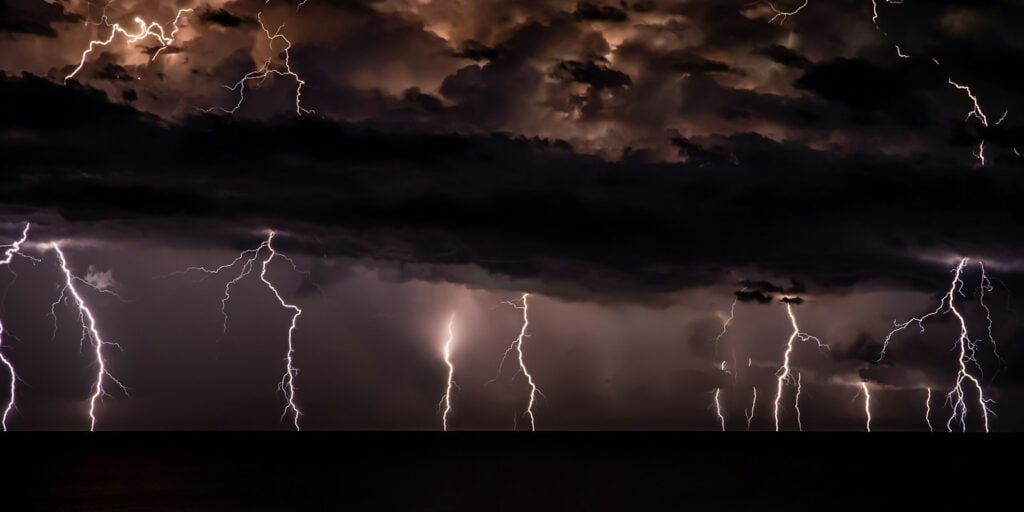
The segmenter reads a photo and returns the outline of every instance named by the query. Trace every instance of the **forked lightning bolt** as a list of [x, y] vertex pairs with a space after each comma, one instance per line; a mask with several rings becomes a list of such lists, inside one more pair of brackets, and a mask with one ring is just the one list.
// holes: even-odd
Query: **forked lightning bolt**
[[[0, 363], [5, 367], [9, 374], [10, 378], [8, 400], [4, 407], [0, 424], [5, 432], [7, 431], [7, 419], [15, 404], [16, 390], [18, 377], [13, 364], [3, 353], [3, 344], [4, 326], [1, 318], [0, 321]], [[20, 238], [9, 245], [0, 245], [0, 248], [4, 248], [3, 255], [3, 259], [0, 259], [0, 266], [9, 265], [13, 260], [16, 255], [20, 255], [21, 246], [27, 240], [30, 224], [26, 223]]]
[[79, 319], [82, 329], [83, 339], [87, 338], [91, 341], [94, 351], [95, 363], [97, 367], [89, 404], [90, 430], [94, 430], [97, 422], [96, 413], [96, 403], [108, 394], [104, 383], [108, 380], [120, 387], [123, 393], [128, 394], [127, 388], [110, 373], [104, 352], [104, 347], [113, 346], [120, 348], [116, 343], [105, 341], [98, 329], [94, 315], [88, 307], [74, 284], [85, 281], [72, 273], [68, 266], [66, 258], [58, 243], [54, 242], [51, 246], [58, 256], [60, 268], [65, 278], [65, 283], [57, 302], [61, 301], [68, 294], [74, 301], [79, 313]]
[[455, 383], [454, 376], [455, 368], [451, 360], [451, 352], [454, 342], [454, 326], [455, 316], [453, 313], [449, 318], [447, 325], [447, 337], [443, 346], [442, 352], [445, 363], [447, 367], [447, 378], [445, 391], [437, 407], [442, 411], [442, 424], [444, 432], [448, 430], [448, 417], [452, 409], [451, 404], [451, 396]]
[[[792, 310], [792, 304], [787, 303], [786, 306], [788, 315], [792, 325], [793, 330], [787, 342], [783, 358], [783, 363], [777, 374], [777, 390], [774, 402], [774, 418], [776, 431], [780, 430], [780, 412], [784, 386], [788, 382], [792, 380], [792, 371], [790, 366], [791, 362], [791, 356], [796, 340], [805, 341], [814, 341], [819, 348], [828, 349], [827, 345], [821, 342], [817, 337], [801, 332], [794, 314]], [[799, 401], [799, 394], [802, 389], [802, 385], [798, 374], [797, 386], [797, 395], [795, 403], [795, 407], [799, 424], [800, 416]], [[800, 427], [802, 430], [802, 423]]]
[[281, 307], [291, 311], [292, 315], [287, 337], [287, 348], [284, 359], [286, 363], [285, 372], [278, 386], [286, 398], [286, 405], [281, 416], [282, 420], [291, 412], [295, 429], [300, 430], [299, 420], [302, 414], [297, 405], [295, 379], [299, 371], [294, 365], [294, 356], [295, 352], [293, 335], [302, 311], [297, 305], [286, 302], [266, 274], [269, 266], [275, 258], [280, 258], [288, 262], [294, 270], [298, 271], [296, 264], [291, 258], [275, 250], [272, 243], [277, 232], [271, 231], [266, 239], [255, 248], [242, 251], [233, 261], [215, 268], [210, 268], [195, 266], [169, 275], [182, 275], [194, 271], [205, 273], [199, 282], [241, 264], [239, 273], [226, 283], [221, 301], [221, 312], [223, 320], [223, 329], [222, 333], [226, 332], [228, 317], [226, 309], [227, 303], [231, 298], [231, 287], [252, 273], [265, 248], [267, 256], [259, 261], [260, 269], [259, 278], [272, 293]]
[[894, 322], [895, 328], [885, 337], [878, 360], [884, 358], [893, 335], [904, 330], [915, 323], [923, 334], [924, 321], [950, 312], [957, 320], [959, 325], [959, 335], [955, 343], [955, 349], [958, 354], [958, 369], [955, 375], [953, 388], [947, 395], [947, 400], [952, 406], [952, 413], [947, 422], [947, 430], [953, 431], [955, 425], [959, 425], [960, 430], [965, 431], [968, 410], [965, 386], [972, 387], [977, 394], [977, 403], [985, 431], [989, 432], [989, 414], [992, 412], [988, 404], [993, 401], [986, 398], [980, 379], [971, 372], [969, 365], [981, 369], [975, 356], [977, 343], [969, 337], [966, 319], [956, 306], [955, 297], [958, 293], [962, 294], [962, 272], [968, 262], [968, 258], [962, 258], [953, 271], [954, 276], [947, 291], [936, 309], [920, 317], [916, 317], [901, 323]]
[[499, 365], [499, 376], [502, 367], [509, 354], [514, 351], [518, 362], [518, 369], [516, 374], [522, 374], [527, 379], [527, 383], [530, 389], [529, 400], [524, 415], [528, 416], [530, 422], [531, 430], [535, 430], [535, 421], [533, 409], [538, 394], [542, 394], [533, 379], [533, 377], [529, 372], [524, 357], [524, 338], [529, 337], [528, 330], [529, 323], [528, 308], [528, 293], [524, 293], [521, 298], [515, 301], [507, 301], [504, 303], [522, 311], [523, 319], [523, 323], [518, 336], [505, 351]]
[[[291, 67], [290, 58], [291, 41], [282, 32], [284, 24], [279, 25], [273, 33], [264, 25], [261, 11], [257, 16], [260, 26], [268, 39], [269, 53], [267, 58], [259, 68], [244, 75], [234, 84], [223, 86], [229, 90], [238, 93], [238, 99], [235, 105], [229, 109], [221, 107], [213, 107], [201, 110], [208, 113], [218, 111], [229, 114], [234, 114], [242, 105], [245, 100], [245, 90], [247, 82], [256, 81], [259, 85], [272, 75], [292, 78], [296, 82], [295, 101], [295, 110], [298, 115], [314, 113], [315, 112], [302, 106], [302, 90], [306, 83]], [[283, 69], [273, 68], [274, 43], [278, 40], [283, 41], [285, 46], [279, 54], [283, 56]]]
[[88, 57], [96, 48], [110, 45], [120, 33], [128, 43], [132, 44], [151, 37], [157, 40], [161, 46], [154, 53], [150, 61], [155, 60], [160, 53], [174, 43], [176, 35], [180, 28], [178, 24], [184, 14], [194, 12], [190, 7], [179, 10], [170, 24], [172, 28], [169, 33], [162, 24], [155, 22], [147, 22], [140, 17], [135, 17], [134, 21], [138, 28], [138, 32], [130, 32], [118, 23], [109, 24], [104, 13], [101, 23], [111, 29], [109, 36], [103, 40], [92, 40], [82, 54], [78, 66], [64, 78], [65, 82], [73, 77], [83, 68]]

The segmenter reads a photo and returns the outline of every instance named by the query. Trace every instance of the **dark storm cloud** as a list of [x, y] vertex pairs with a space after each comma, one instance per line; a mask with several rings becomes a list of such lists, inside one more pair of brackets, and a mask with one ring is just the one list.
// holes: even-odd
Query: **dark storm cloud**
[[128, 230], [188, 230], [198, 243], [210, 243], [196, 225], [208, 226], [211, 239], [240, 228], [274, 227], [321, 238], [331, 251], [346, 256], [427, 263], [478, 264], [494, 274], [568, 284], [601, 293], [644, 294], [722, 279], [724, 269], [749, 267], [808, 280], [813, 287], [845, 287], [871, 279], [933, 288], [946, 276], [940, 265], [926, 271], [918, 260], [919, 252], [981, 253], [990, 258], [1013, 258], [1024, 245], [1014, 228], [1024, 214], [1015, 198], [1024, 188], [1019, 165], [1012, 161], [979, 170], [918, 157], [906, 160], [859, 156], [836, 157], [795, 144], [780, 144], [752, 134], [721, 139], [740, 164], [625, 164], [577, 154], [565, 143], [502, 135], [441, 135], [415, 132], [393, 133], [323, 120], [283, 120], [267, 123], [204, 117], [173, 125], [108, 102], [98, 91], [75, 85], [66, 87], [30, 76], [2, 80], [2, 147], [6, 163], [0, 195], [9, 212], [57, 212], [71, 222], [68, 228], [102, 238], [98, 222]]
[[499, 50], [496, 48], [491, 48], [476, 40], [465, 40], [460, 46], [459, 50], [453, 53], [457, 57], [478, 61], [485, 60], [492, 60], [498, 57]]
[[578, 19], [592, 21], [604, 21], [623, 22], [628, 19], [628, 14], [621, 8], [611, 5], [607, 5], [585, 0], [577, 3], [575, 11], [573, 13]]
[[0, 37], [4, 34], [24, 34], [56, 38], [57, 34], [52, 25], [56, 23], [71, 23], [81, 21], [81, 17], [75, 14], [66, 12], [63, 5], [56, 3], [50, 3], [40, 0], [4, 0], [0, 5]]
[[233, 14], [225, 9], [215, 9], [209, 8], [199, 12], [199, 18], [204, 22], [225, 27], [238, 27], [245, 23], [256, 23], [255, 19], [241, 17]]
[[773, 300], [772, 296], [756, 290], [740, 290], [734, 292], [735, 297], [741, 302], [756, 302], [760, 304], [769, 304]]
[[758, 51], [758, 53], [767, 57], [773, 61], [786, 66], [802, 69], [809, 67], [812, 63], [808, 58], [789, 48], [779, 45], [772, 45]]
[[810, 66], [794, 84], [799, 88], [806, 89], [828, 100], [843, 103], [859, 112], [870, 111], [882, 112], [900, 122], [921, 126], [929, 121], [928, 109], [923, 100], [912, 94], [908, 86], [900, 76], [890, 71], [875, 66], [865, 61], [856, 59], [836, 59]]
[[564, 61], [558, 64], [555, 69], [555, 75], [560, 76], [564, 79], [590, 85], [598, 89], [611, 89], [629, 86], [632, 82], [629, 76], [623, 73], [594, 62]]

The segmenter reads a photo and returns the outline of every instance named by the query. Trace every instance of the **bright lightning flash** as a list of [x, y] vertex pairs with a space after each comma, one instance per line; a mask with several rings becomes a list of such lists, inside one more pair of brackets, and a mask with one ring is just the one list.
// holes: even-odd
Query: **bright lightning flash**
[[716, 388], [714, 392], [714, 401], [713, 403], [716, 415], [719, 421], [721, 430], [725, 432], [725, 418], [722, 409], [720, 400], [720, 396], [721, 388]]
[[451, 360], [451, 352], [454, 342], [454, 328], [455, 314], [453, 313], [449, 318], [447, 325], [447, 336], [442, 351], [445, 363], [448, 369], [446, 386], [445, 391], [438, 405], [439, 410], [443, 408], [442, 417], [442, 424], [444, 432], [448, 430], [448, 417], [451, 411], [451, 396], [453, 388], [456, 386], [454, 379], [455, 368]]
[[127, 388], [110, 373], [103, 349], [109, 345], [121, 348], [115, 343], [105, 341], [98, 330], [95, 317], [76, 288], [75, 283], [84, 281], [72, 273], [68, 266], [66, 258], [58, 243], [54, 242], [51, 246], [58, 256], [60, 268], [65, 278], [65, 283], [57, 302], [69, 295], [74, 301], [79, 311], [79, 320], [82, 329], [83, 339], [87, 338], [91, 341], [94, 351], [95, 363], [97, 367], [89, 404], [90, 430], [94, 430], [97, 422], [96, 413], [96, 402], [109, 395], [104, 384], [107, 379], [120, 387], [123, 393], [128, 394]]
[[[2, 417], [0, 420], [0, 424], [5, 432], [7, 431], [7, 418], [14, 407], [16, 394], [17, 375], [13, 363], [3, 355], [3, 343], [4, 325], [0, 319], [0, 362], [7, 370], [10, 376], [9, 393], [8, 401], [4, 406]], [[26, 223], [20, 238], [9, 245], [0, 245], [0, 248], [4, 248], [3, 255], [3, 259], [0, 259], [0, 266], [9, 265], [16, 255], [25, 256], [20, 253], [21, 245], [27, 240], [30, 224]]]
[[872, 418], [870, 406], [871, 406], [871, 397], [869, 389], [867, 383], [862, 381], [860, 384], [861, 390], [864, 395], [864, 409], [866, 420], [866, 431], [871, 433], [871, 424]]
[[160, 43], [160, 47], [153, 54], [151, 61], [155, 59], [162, 51], [174, 44], [175, 38], [180, 28], [178, 24], [184, 14], [193, 12], [192, 8], [184, 8], [177, 11], [175, 18], [170, 23], [172, 29], [168, 32], [162, 24], [155, 22], [147, 22], [140, 17], [135, 17], [134, 21], [138, 28], [137, 32], [130, 32], [124, 27], [117, 23], [109, 24], [105, 14], [102, 19], [102, 24], [111, 28], [109, 36], [104, 40], [91, 40], [87, 49], [82, 52], [80, 62], [76, 68], [64, 78], [65, 82], [73, 77], [83, 68], [88, 57], [96, 48], [111, 45], [118, 35], [123, 35], [129, 44], [133, 44], [150, 37], [154, 38]]
[[[960, 332], [955, 344], [958, 355], [958, 370], [955, 376], [953, 389], [947, 394], [947, 400], [952, 406], [952, 413], [947, 422], [947, 430], [953, 431], [955, 425], [959, 425], [961, 431], [966, 431], [966, 418], [968, 410], [965, 387], [971, 387], [977, 392], [977, 401], [983, 422], [985, 431], [989, 432], [989, 416], [992, 412], [988, 405], [992, 400], [986, 398], [980, 379], [971, 372], [968, 365], [980, 368], [976, 356], [976, 342], [969, 337], [966, 320], [955, 304], [955, 297], [957, 293], [963, 294], [962, 271], [968, 262], [968, 258], [962, 258], [954, 270], [954, 276], [948, 289], [936, 309], [920, 317], [916, 317], [901, 323], [894, 323], [895, 327], [885, 338], [878, 360], [884, 358], [892, 336], [915, 323], [923, 334], [925, 320], [951, 312], [959, 322]], [[988, 280], [985, 275], [983, 283]]]
[[522, 311], [523, 317], [523, 323], [518, 336], [506, 350], [499, 365], [499, 374], [505, 360], [510, 353], [515, 350], [518, 362], [518, 369], [516, 374], [523, 374], [527, 380], [530, 390], [528, 403], [524, 415], [528, 416], [530, 422], [531, 430], [535, 430], [535, 420], [533, 410], [537, 395], [542, 394], [533, 379], [533, 377], [529, 372], [524, 359], [524, 339], [528, 337], [527, 331], [529, 326], [528, 307], [528, 293], [524, 293], [519, 300], [511, 301], [507, 301], [504, 303]]
[[[795, 341], [798, 339], [802, 341], [814, 341], [819, 348], [827, 349], [828, 345], [822, 343], [820, 339], [814, 336], [801, 332], [794, 314], [792, 310], [792, 304], [787, 303], [786, 306], [788, 315], [792, 325], [793, 331], [788, 339], [784, 353], [783, 363], [777, 375], [777, 391], [774, 402], [774, 418], [776, 431], [780, 430], [780, 411], [784, 385], [793, 379], [790, 364], [791, 355], [794, 348]], [[798, 380], [798, 393], [795, 405], [796, 412], [799, 420], [800, 412], [798, 400], [799, 400], [799, 393], [802, 387]]]
[[297, 305], [286, 302], [267, 276], [268, 267], [275, 258], [280, 258], [289, 263], [294, 270], [298, 271], [297, 265], [290, 257], [275, 250], [272, 243], [277, 232], [271, 231], [266, 239], [255, 248], [242, 251], [233, 261], [215, 268], [191, 267], [169, 275], [185, 274], [194, 271], [205, 273], [200, 281], [241, 264], [239, 273], [226, 283], [221, 301], [221, 312], [223, 320], [223, 329], [222, 333], [226, 333], [228, 318], [226, 309], [227, 303], [231, 298], [231, 287], [252, 273], [265, 248], [268, 256], [259, 261], [260, 269], [259, 278], [273, 294], [280, 306], [293, 312], [287, 336], [287, 348], [284, 359], [286, 363], [285, 372], [278, 386], [279, 390], [285, 395], [287, 403], [281, 416], [282, 420], [291, 412], [295, 430], [300, 430], [299, 420], [302, 414], [297, 405], [295, 379], [299, 371], [294, 365], [294, 356], [295, 352], [293, 336], [302, 311]]

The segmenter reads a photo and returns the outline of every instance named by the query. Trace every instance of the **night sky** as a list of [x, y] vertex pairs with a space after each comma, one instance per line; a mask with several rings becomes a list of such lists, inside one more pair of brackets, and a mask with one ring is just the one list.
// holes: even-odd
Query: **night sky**
[[[529, 429], [530, 381], [518, 371], [517, 342], [538, 393], [532, 410], [537, 430], [747, 430], [758, 430], [866, 430], [865, 389], [870, 392], [871, 430], [985, 430], [1024, 429], [1024, 302], [1024, 157], [1024, 102], [1019, 94], [1024, 56], [1024, 8], [1012, 1], [829, 0], [754, 2], [747, 0], [333, 0], [3, 1], [0, 8], [0, 257], [30, 224], [28, 238], [0, 271], [2, 354], [18, 374], [16, 399], [5, 424], [12, 430], [87, 429], [97, 375], [96, 338], [81, 329], [81, 310], [69, 294], [53, 243], [58, 244], [103, 341], [105, 396], [94, 410], [99, 430], [292, 429], [291, 385], [302, 429], [438, 430], [448, 369], [442, 350], [453, 314], [451, 429]], [[893, 335], [883, 358], [882, 345], [895, 324], [939, 312]], [[287, 379], [288, 338], [293, 309], [301, 309], [292, 337], [292, 380]], [[0, 402], [7, 403], [10, 372], [0, 366]], [[523, 327], [522, 294], [529, 294], [527, 335], [517, 339]], [[259, 248], [217, 275], [188, 267], [215, 269]], [[778, 425], [772, 410], [782, 380]]]

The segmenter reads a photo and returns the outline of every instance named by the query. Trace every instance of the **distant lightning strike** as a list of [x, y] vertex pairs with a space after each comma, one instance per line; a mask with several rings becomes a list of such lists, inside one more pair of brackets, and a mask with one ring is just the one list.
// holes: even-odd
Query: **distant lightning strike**
[[452, 391], [455, 386], [454, 374], [455, 368], [451, 360], [451, 352], [454, 342], [454, 328], [455, 314], [452, 314], [449, 318], [447, 325], [447, 337], [443, 346], [442, 352], [448, 371], [445, 391], [438, 405], [439, 409], [443, 408], [442, 417], [442, 424], [444, 432], [448, 430], [448, 417], [452, 409], [451, 404], [451, 399]]
[[932, 392], [931, 388], [926, 388], [925, 414], [925, 421], [928, 427], [930, 432], [934, 431], [933, 426], [931, 422], [931, 400]]
[[[783, 358], [783, 363], [777, 375], [777, 390], [774, 402], [774, 418], [776, 431], [780, 430], [780, 412], [784, 386], [788, 382], [792, 380], [792, 372], [790, 364], [791, 355], [794, 348], [795, 342], [798, 339], [802, 341], [813, 341], [817, 344], [819, 348], [829, 348], [826, 344], [822, 343], [818, 338], [805, 333], [801, 332], [794, 314], [792, 310], [792, 304], [787, 303], [786, 306], [788, 315], [792, 324], [793, 330], [787, 342]], [[798, 376], [798, 392], [795, 405], [798, 421], [800, 417], [800, 411], [798, 402], [800, 393], [802, 386]]]
[[722, 328], [718, 335], [714, 339], [714, 343], [716, 354], [717, 352], [718, 346], [721, 339], [725, 336], [727, 332], [729, 327], [733, 320], [735, 315], [735, 310], [738, 300], [739, 299], [734, 299], [731, 305], [730, 310], [728, 316], [722, 319]]
[[[234, 267], [241, 263], [239, 273], [225, 284], [224, 293], [221, 300], [222, 334], [226, 333], [228, 318], [226, 307], [231, 297], [231, 288], [247, 276], [251, 274], [259, 261], [260, 271], [259, 275], [260, 279], [272, 293], [281, 307], [291, 311], [292, 315], [287, 336], [287, 348], [284, 359], [286, 363], [285, 372], [278, 386], [285, 396], [287, 403], [281, 416], [282, 420], [291, 412], [295, 429], [300, 430], [299, 420], [302, 414], [297, 405], [295, 379], [299, 372], [294, 365], [294, 356], [295, 352], [293, 335], [302, 311], [297, 305], [286, 302], [266, 274], [269, 266], [276, 257], [286, 260], [297, 271], [296, 263], [287, 256], [275, 250], [272, 243], [277, 232], [271, 231], [266, 238], [256, 248], [244, 250], [231, 262], [214, 268], [195, 266], [168, 275], [182, 275], [194, 271], [206, 274], [200, 281]], [[260, 254], [267, 249], [267, 256], [260, 261]]]
[[530, 390], [528, 403], [524, 414], [529, 417], [531, 430], [535, 430], [535, 420], [533, 410], [537, 395], [541, 393], [532, 376], [529, 372], [524, 359], [524, 338], [529, 337], [527, 333], [529, 324], [528, 309], [528, 293], [524, 293], [521, 298], [515, 301], [507, 301], [504, 303], [522, 311], [523, 323], [518, 336], [506, 350], [499, 365], [499, 373], [508, 355], [512, 352], [516, 352], [518, 364], [517, 374], [522, 374], [526, 377]]
[[163, 24], [155, 22], [147, 22], [140, 17], [135, 17], [134, 21], [138, 26], [138, 32], [130, 32], [118, 23], [108, 24], [106, 14], [102, 18], [101, 24], [111, 27], [110, 35], [105, 39], [90, 41], [89, 46], [83, 52], [78, 66], [64, 78], [65, 82], [73, 77], [83, 68], [88, 57], [96, 48], [110, 45], [116, 38], [118, 34], [123, 35], [128, 43], [132, 44], [151, 37], [159, 42], [160, 46], [152, 56], [151, 61], [155, 59], [162, 51], [173, 44], [180, 28], [178, 24], [184, 14], [194, 12], [191, 8], [178, 9], [176, 16], [170, 24], [172, 28], [168, 34]]
[[725, 419], [721, 405], [720, 396], [721, 388], [716, 388], [714, 392], [714, 400], [713, 404], [717, 418], [720, 424], [721, 431], [725, 431]]
[[[957, 371], [955, 375], [953, 388], [947, 395], [947, 400], [952, 406], [952, 412], [946, 424], [947, 430], [952, 431], [957, 424], [962, 432], [966, 430], [966, 418], [968, 410], [965, 386], [974, 388], [977, 394], [977, 400], [985, 431], [989, 432], [989, 414], [992, 412], [988, 405], [992, 400], [986, 398], [980, 379], [971, 372], [968, 365], [979, 366], [975, 358], [976, 344], [969, 336], [965, 317], [956, 306], [955, 297], [957, 293], [962, 293], [963, 284], [962, 273], [968, 262], [968, 258], [962, 258], [954, 270], [954, 276], [947, 291], [936, 309], [920, 317], [916, 317], [901, 323], [894, 323], [895, 328], [885, 337], [878, 361], [884, 358], [893, 335], [904, 330], [912, 324], [916, 324], [922, 333], [924, 332], [924, 321], [930, 318], [950, 313], [958, 320], [960, 330], [955, 346], [958, 356]], [[987, 281], [987, 275], [985, 275], [983, 283]], [[930, 389], [929, 391], [929, 408], [930, 406]]]
[[871, 408], [871, 395], [867, 383], [862, 381], [860, 384], [862, 392], [864, 396], [864, 408], [866, 423], [865, 427], [867, 432], [871, 433], [871, 423], [872, 419]]
[[757, 402], [757, 390], [756, 386], [752, 387], [753, 391], [753, 395], [751, 405], [748, 411], [746, 408], [744, 411], [746, 417], [747, 425], [746, 429], [749, 431], [751, 427], [752, 420], [754, 416]]
[[[292, 70], [290, 60], [290, 50], [293, 43], [281, 32], [285, 25], [281, 24], [273, 33], [264, 25], [261, 12], [256, 15], [260, 26], [268, 39], [269, 54], [261, 66], [257, 69], [245, 74], [235, 84], [223, 86], [229, 90], [238, 93], [238, 100], [234, 106], [229, 109], [221, 107], [214, 107], [200, 110], [208, 113], [217, 111], [232, 115], [241, 107], [245, 100], [245, 92], [246, 84], [251, 81], [256, 81], [261, 84], [272, 75], [292, 78], [296, 82], [295, 101], [295, 110], [298, 115], [315, 113], [313, 110], [302, 107], [302, 90], [306, 83], [299, 74]], [[283, 56], [283, 69], [277, 69], [273, 67], [274, 45], [275, 40], [282, 40], [286, 46], [278, 54]]]
[[92, 343], [94, 351], [95, 363], [97, 367], [89, 403], [90, 431], [94, 430], [97, 422], [96, 413], [97, 402], [108, 395], [104, 383], [108, 380], [116, 384], [127, 395], [127, 388], [110, 373], [103, 349], [108, 345], [120, 348], [116, 343], [105, 341], [100, 333], [94, 316], [79, 293], [75, 286], [75, 282], [81, 282], [82, 279], [74, 275], [69, 268], [65, 256], [58, 243], [54, 242], [51, 246], [58, 256], [60, 268], [65, 278], [65, 283], [58, 302], [68, 295], [74, 300], [79, 312], [79, 319], [83, 332], [83, 336], [88, 338]]
[[[4, 406], [2, 417], [0, 420], [0, 424], [5, 432], [7, 431], [7, 418], [14, 407], [16, 394], [16, 387], [18, 378], [13, 364], [3, 353], [3, 344], [4, 326], [1, 318], [0, 321], [0, 362], [7, 370], [10, 376], [8, 401]], [[21, 245], [26, 242], [31, 224], [26, 223], [20, 238], [11, 244], [0, 246], [0, 248], [5, 248], [3, 252], [3, 259], [0, 259], [0, 266], [9, 265], [12, 261], [15, 255], [20, 255]]]

